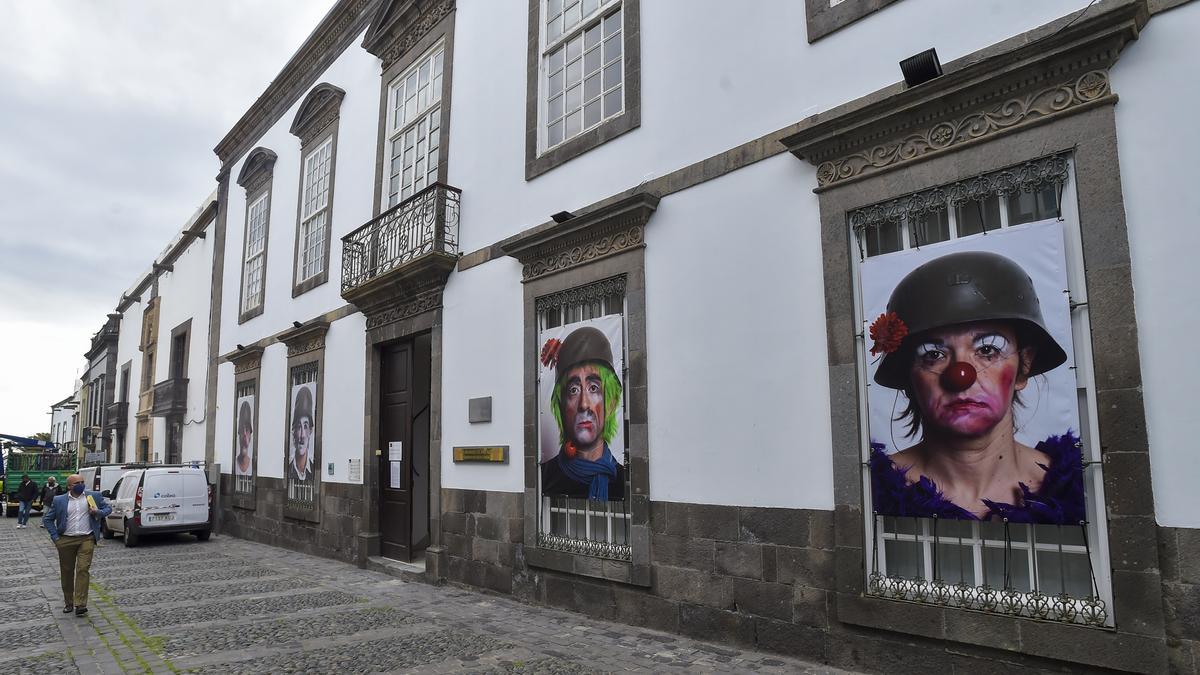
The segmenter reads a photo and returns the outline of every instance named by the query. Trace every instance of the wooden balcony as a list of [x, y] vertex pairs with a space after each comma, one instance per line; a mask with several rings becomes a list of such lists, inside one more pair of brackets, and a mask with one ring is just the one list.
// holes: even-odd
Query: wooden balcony
[[117, 402], [109, 405], [106, 409], [106, 419], [108, 428], [118, 430], [122, 430], [126, 428], [128, 424], [128, 414], [129, 402]]
[[150, 415], [157, 417], [166, 417], [183, 415], [186, 411], [188, 378], [172, 378], [156, 384], [153, 389], [153, 402]]

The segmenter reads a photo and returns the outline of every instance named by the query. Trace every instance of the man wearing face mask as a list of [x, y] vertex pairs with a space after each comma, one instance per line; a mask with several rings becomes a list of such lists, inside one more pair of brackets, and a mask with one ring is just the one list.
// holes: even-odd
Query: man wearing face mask
[[73, 474], [67, 478], [68, 493], [54, 498], [51, 506], [43, 517], [43, 523], [56, 547], [59, 555], [61, 581], [64, 597], [64, 613], [75, 612], [76, 616], [86, 615], [91, 563], [95, 546], [101, 535], [100, 524], [102, 519], [111, 513], [111, 507], [99, 492], [86, 490], [82, 477], [78, 474]]

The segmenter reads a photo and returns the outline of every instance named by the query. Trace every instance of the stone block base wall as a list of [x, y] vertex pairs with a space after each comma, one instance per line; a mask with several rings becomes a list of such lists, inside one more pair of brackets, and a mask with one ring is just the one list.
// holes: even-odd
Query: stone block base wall
[[[520, 494], [448, 489], [442, 491], [442, 551], [430, 554], [429, 578], [510, 594], [523, 601], [571, 610], [594, 617], [683, 634], [692, 637], [791, 655], [844, 667], [891, 673], [970, 672], [1102, 672], [1093, 667], [1023, 655], [1015, 652], [862, 627], [838, 620], [835, 565], [848, 564], [861, 571], [862, 560], [835, 560], [833, 511], [757, 508], [651, 502], [651, 584], [642, 587], [535, 567], [526, 563], [522, 539]], [[1190, 557], [1164, 577], [1164, 602], [1168, 604], [1176, 672], [1194, 672], [1200, 661], [1200, 593], [1200, 576], [1200, 537], [1193, 531], [1163, 529], [1163, 547], [1180, 550], [1169, 554], [1174, 561]], [[972, 612], [955, 613], [956, 629], [1005, 632], [1018, 620]], [[916, 614], [914, 605], [894, 602], [898, 615]]]
[[254, 508], [250, 510], [233, 504], [233, 476], [223, 474], [221, 478], [221, 533], [305, 553], [339, 560], [353, 564], [357, 562], [359, 539], [358, 535], [363, 511], [362, 486], [349, 484], [321, 483], [321, 506], [319, 523], [284, 517], [285, 486], [283, 478], [256, 478]]
[[1200, 672], [1200, 530], [1179, 528], [1159, 527], [1160, 560], [1168, 653], [1173, 672], [1186, 673]]

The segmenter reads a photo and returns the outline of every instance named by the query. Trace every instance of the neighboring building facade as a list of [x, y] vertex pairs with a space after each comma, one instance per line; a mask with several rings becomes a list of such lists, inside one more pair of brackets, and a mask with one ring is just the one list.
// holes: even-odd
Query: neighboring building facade
[[[954, 13], [930, 0], [752, 3], [644, 3], [639, 0], [531, 0], [527, 7], [446, 0], [340, 0], [215, 150], [221, 163], [216, 198], [121, 301], [118, 346], [127, 446], [140, 459], [198, 457], [220, 466], [223, 532], [358, 564], [477, 587], [591, 615], [850, 666], [901, 672], [940, 669], [1195, 672], [1200, 659], [1197, 466], [1186, 449], [1200, 431], [1186, 387], [1200, 372], [1182, 354], [1200, 316], [1188, 293], [1194, 228], [1179, 227], [1200, 211], [1189, 159], [1200, 146], [1192, 89], [1200, 4], [1175, 0], [978, 4]], [[909, 86], [897, 82], [896, 61], [934, 46], [946, 60], [938, 77]], [[1008, 472], [937, 474], [953, 451], [994, 460]]]
[[180, 463], [209, 461], [205, 448], [208, 337], [207, 333], [213, 254], [207, 235], [216, 217], [215, 194], [206, 199], [147, 272], [122, 297], [116, 309], [121, 317], [122, 332], [117, 349], [118, 376], [117, 399], [111, 416], [113, 427], [119, 426], [112, 461]]
[[86, 367], [80, 379], [81, 389], [79, 400], [79, 422], [76, 440], [81, 465], [106, 461], [112, 444], [108, 419], [108, 408], [113, 399], [117, 343], [120, 325], [118, 314], [110, 314], [101, 329], [92, 337], [90, 349], [85, 355]]
[[71, 453], [75, 448], [75, 427], [78, 415], [79, 402], [76, 393], [51, 406], [50, 440], [62, 451]]

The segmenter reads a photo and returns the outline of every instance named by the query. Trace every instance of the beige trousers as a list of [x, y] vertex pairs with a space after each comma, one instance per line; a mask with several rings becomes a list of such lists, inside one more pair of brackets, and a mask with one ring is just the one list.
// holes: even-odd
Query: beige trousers
[[90, 580], [90, 570], [95, 544], [93, 534], [84, 535], [60, 536], [55, 543], [59, 557], [61, 582], [65, 604], [83, 608], [87, 606]]

